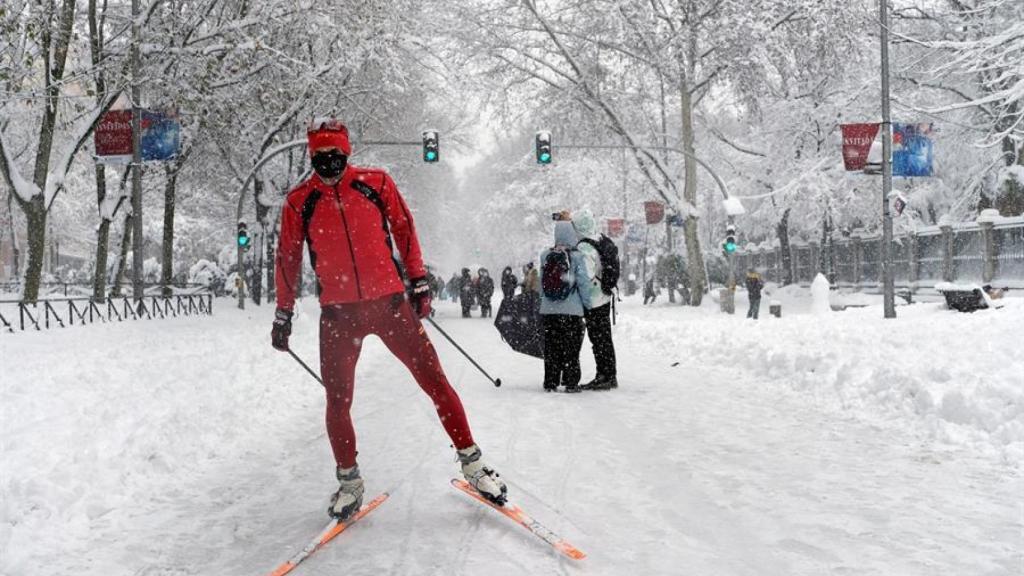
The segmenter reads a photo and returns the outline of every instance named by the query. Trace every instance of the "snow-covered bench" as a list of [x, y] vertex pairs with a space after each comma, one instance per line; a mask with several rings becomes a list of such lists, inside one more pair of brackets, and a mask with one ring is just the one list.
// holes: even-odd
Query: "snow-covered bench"
[[999, 299], [993, 299], [987, 291], [977, 284], [957, 284], [946, 282], [935, 284], [935, 290], [943, 295], [948, 308], [962, 312], [972, 312], [983, 309], [992, 308], [1001, 308], [1003, 304]]

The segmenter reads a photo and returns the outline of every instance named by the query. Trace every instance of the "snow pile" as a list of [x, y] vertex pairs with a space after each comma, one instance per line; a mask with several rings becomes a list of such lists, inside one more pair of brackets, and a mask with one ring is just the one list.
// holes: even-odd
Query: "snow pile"
[[[880, 306], [853, 308], [823, 318], [815, 314], [789, 315], [779, 319], [763, 316], [757, 323], [682, 307], [633, 308], [620, 316], [615, 338], [652, 344], [667, 358], [682, 359], [704, 366], [728, 366], [758, 375], [766, 385], [799, 392], [812, 401], [837, 412], [876, 424], [909, 427], [940, 443], [971, 448], [1010, 463], [1024, 462], [1024, 349], [1016, 344], [1024, 314], [1024, 299], [1007, 299], [1005, 308], [965, 314], [945, 310], [943, 304], [929, 303], [899, 307], [897, 320], [883, 320]], [[814, 310], [827, 310], [827, 282], [814, 297]]]
[[824, 314], [828, 314], [831, 310], [829, 301], [830, 291], [830, 285], [825, 275], [818, 273], [814, 279], [811, 286], [812, 302], [812, 312], [819, 315]]
[[[271, 308], [258, 309], [263, 318], [257, 331], [241, 315], [225, 315], [226, 301], [219, 301], [217, 316], [119, 323], [2, 336], [4, 349], [0, 417], [3, 427], [0, 485], [0, 575], [43, 574], [32, 558], [42, 548], [81, 558], [82, 566], [97, 566], [105, 551], [85, 549], [91, 533], [115, 528], [133, 515], [140, 502], [166, 500], [197, 479], [197, 472], [237, 453], [256, 439], [271, 452], [280, 444], [279, 436], [307, 423], [292, 420], [295, 409], [319, 398], [302, 393], [310, 384], [294, 377], [286, 382], [267, 374], [267, 367], [286, 360], [267, 356]], [[77, 573], [104, 573], [89, 569]]]

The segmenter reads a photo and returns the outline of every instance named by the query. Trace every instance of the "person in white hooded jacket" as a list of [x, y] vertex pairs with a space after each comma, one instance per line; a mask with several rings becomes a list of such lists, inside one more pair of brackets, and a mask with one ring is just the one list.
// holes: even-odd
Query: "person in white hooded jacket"
[[588, 209], [583, 209], [574, 216], [573, 223], [580, 240], [576, 246], [583, 258], [587, 276], [589, 280], [590, 305], [584, 312], [587, 334], [591, 343], [596, 365], [596, 376], [592, 381], [581, 386], [582, 389], [603, 390], [617, 388], [616, 358], [611, 327], [611, 303], [614, 295], [605, 293], [602, 289], [600, 279], [602, 271], [602, 265], [598, 251], [594, 244], [601, 238], [592, 212]]

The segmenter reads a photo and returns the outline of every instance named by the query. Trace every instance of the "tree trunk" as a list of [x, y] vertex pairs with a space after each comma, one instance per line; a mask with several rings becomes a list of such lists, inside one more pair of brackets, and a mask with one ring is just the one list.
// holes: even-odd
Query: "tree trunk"
[[[996, 199], [995, 206], [1003, 216], [1015, 216], [1024, 214], [1024, 183], [1016, 175], [1010, 175], [1006, 180]], [[1024, 167], [1024, 146], [1008, 136], [1003, 139], [1003, 150], [1006, 164], [1009, 168], [1015, 165]]]
[[[694, 138], [692, 110], [692, 100], [687, 83], [683, 82], [680, 91], [683, 149], [690, 156], [685, 159], [684, 184], [684, 199], [693, 207], [697, 207], [697, 163], [692, 160], [694, 153]], [[706, 285], [705, 269], [700, 245], [698, 219], [695, 212], [687, 215], [684, 225], [684, 235], [687, 253], [687, 271], [691, 280], [690, 301], [691, 306], [700, 306]]]
[[[25, 273], [25, 286], [22, 300], [33, 303], [38, 299], [45, 249], [47, 209], [45, 194], [56, 121], [58, 100], [63, 82], [63, 75], [74, 22], [75, 0], [65, 0], [60, 9], [60, 21], [54, 30], [47, 27], [43, 35], [42, 47], [46, 100], [39, 132], [33, 175], [33, 182], [40, 192], [27, 202], [19, 199], [19, 205], [25, 213], [28, 227], [29, 258]], [[56, 33], [56, 38], [50, 35]]]
[[101, 211], [106, 197], [106, 188], [105, 167], [101, 164], [97, 164], [95, 170], [97, 189], [98, 204], [101, 220], [97, 233], [97, 242], [95, 262], [93, 290], [93, 300], [98, 302], [104, 300], [106, 296], [106, 272], [107, 264], [110, 222]]
[[22, 299], [26, 302], [36, 302], [38, 298], [45, 252], [45, 237], [47, 214], [42, 194], [33, 197], [30, 202], [19, 202], [26, 216], [27, 226], [28, 260], [25, 275], [25, 284]]
[[268, 304], [276, 300], [274, 273], [274, 263], [275, 259], [274, 240], [277, 235], [272, 233], [267, 235], [266, 246], [266, 264], [268, 281], [267, 285], [266, 300]]
[[792, 254], [788, 234], [788, 220], [791, 209], [787, 208], [784, 212], [782, 217], [776, 228], [777, 236], [780, 243], [780, 252], [782, 272], [781, 279], [782, 286], [793, 284]]
[[258, 177], [254, 180], [254, 199], [257, 224], [254, 228], [258, 235], [259, 242], [253, 242], [253, 247], [256, 251], [254, 255], [252, 282], [250, 289], [252, 300], [256, 305], [261, 305], [264, 281], [264, 268], [263, 251], [266, 240], [266, 223], [269, 207], [262, 204], [261, 200], [264, 190], [264, 181]]
[[[95, 167], [95, 174], [97, 189], [97, 202], [98, 210], [101, 221], [97, 231], [97, 240], [93, 289], [93, 300], [98, 302], [104, 300], [106, 296], [106, 289], [108, 250], [110, 221], [103, 209], [107, 193], [106, 187], [105, 166], [98, 162]], [[96, 70], [94, 76], [96, 87], [97, 104], [101, 103], [106, 96], [106, 87], [105, 78], [101, 64], [104, 41], [102, 28], [98, 20], [96, 0], [89, 0], [87, 7], [91, 61]]]
[[124, 232], [122, 238], [119, 255], [117, 270], [113, 281], [114, 283], [111, 293], [112, 296], [121, 296], [121, 288], [127, 261], [127, 256], [132, 238], [132, 227], [133, 225], [131, 213], [125, 216], [124, 227]]
[[820, 244], [819, 261], [818, 267], [820, 273], [825, 274], [831, 285], [835, 285], [835, 260], [832, 224], [831, 220], [830, 209], [826, 208], [822, 225], [822, 236]]
[[162, 265], [161, 282], [163, 294], [168, 297], [171, 293], [171, 286], [173, 279], [173, 251], [175, 203], [176, 197], [177, 163], [173, 162], [165, 166], [166, 177], [162, 248]]

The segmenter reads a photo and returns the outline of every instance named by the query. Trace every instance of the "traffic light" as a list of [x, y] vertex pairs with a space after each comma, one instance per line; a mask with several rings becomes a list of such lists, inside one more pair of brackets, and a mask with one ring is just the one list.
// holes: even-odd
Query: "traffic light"
[[736, 230], [735, 225], [729, 224], [726, 228], [726, 233], [725, 240], [723, 244], [723, 248], [726, 253], [731, 253], [735, 252], [737, 248], [736, 235]]
[[238, 223], [237, 239], [237, 243], [240, 248], [247, 249], [249, 248], [251, 243], [250, 238], [247, 231], [247, 227], [244, 221]]
[[438, 132], [434, 131], [423, 131], [423, 160], [428, 163], [434, 163], [439, 161], [439, 139]]
[[535, 141], [536, 155], [537, 163], [544, 165], [552, 163], [552, 151], [551, 136], [550, 132], [542, 131], [536, 133]]

